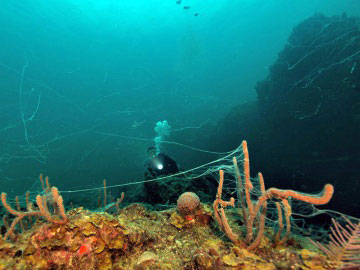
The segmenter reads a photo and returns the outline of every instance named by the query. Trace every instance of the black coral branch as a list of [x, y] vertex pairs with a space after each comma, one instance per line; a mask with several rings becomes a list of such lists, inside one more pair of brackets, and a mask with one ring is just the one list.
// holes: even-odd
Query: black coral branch
[[345, 218], [347, 224], [343, 226], [333, 219], [332, 218], [333, 225], [331, 228], [330, 241], [326, 247], [318, 242], [313, 242], [316, 246], [326, 254], [330, 259], [342, 262], [340, 269], [360, 268], [360, 222], [357, 224], [352, 223], [349, 219]]

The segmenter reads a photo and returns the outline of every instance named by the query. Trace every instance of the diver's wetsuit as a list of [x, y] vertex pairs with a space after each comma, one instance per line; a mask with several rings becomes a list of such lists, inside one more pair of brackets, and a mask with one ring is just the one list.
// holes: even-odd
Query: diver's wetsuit
[[174, 174], [180, 171], [178, 166], [176, 162], [172, 158], [167, 155], [163, 153], [160, 153], [157, 155], [152, 159], [146, 162], [145, 166], [146, 168], [144, 175], [145, 173], [145, 178], [146, 180], [168, 175], [170, 174]]

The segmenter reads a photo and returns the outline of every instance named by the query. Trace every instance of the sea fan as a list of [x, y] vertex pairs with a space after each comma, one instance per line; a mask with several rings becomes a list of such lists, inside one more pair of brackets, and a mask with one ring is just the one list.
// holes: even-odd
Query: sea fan
[[333, 225], [330, 229], [331, 229], [330, 240], [329, 244], [325, 246], [317, 242], [311, 242], [315, 245], [326, 254], [327, 254], [330, 259], [341, 262], [339, 269], [360, 269], [360, 222], [357, 224], [352, 223], [350, 220], [344, 217], [347, 223], [345, 226], [340, 225], [336, 220], [332, 219]]

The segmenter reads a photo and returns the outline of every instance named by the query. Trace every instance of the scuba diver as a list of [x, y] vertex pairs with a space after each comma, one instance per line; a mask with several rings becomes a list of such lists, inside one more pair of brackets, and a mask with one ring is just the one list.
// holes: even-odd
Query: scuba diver
[[180, 172], [179, 166], [178, 166], [177, 162], [167, 155], [163, 153], [156, 154], [156, 149], [154, 146], [150, 146], [147, 150], [147, 154], [149, 159], [145, 164], [145, 170], [144, 177], [145, 175], [145, 180], [153, 179], [164, 176], [177, 173]]

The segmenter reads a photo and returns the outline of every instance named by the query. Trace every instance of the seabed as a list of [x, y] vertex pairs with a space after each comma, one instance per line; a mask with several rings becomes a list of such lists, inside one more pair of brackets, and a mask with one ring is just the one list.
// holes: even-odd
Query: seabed
[[[76, 208], [67, 212], [68, 222], [64, 224], [56, 224], [38, 219], [29, 229], [17, 234], [15, 239], [9, 240], [0, 239], [0, 270], [17, 269], [76, 269], [123, 270], [127, 269], [144, 270], [165, 270], [184, 269], [188, 270], [229, 269], [259, 270], [286, 269], [335, 269], [339, 266], [320, 253], [305, 248], [306, 244], [310, 247], [308, 239], [290, 236], [284, 245], [276, 246], [273, 242], [275, 232], [268, 228], [258, 248], [251, 252], [244, 248], [237, 247], [220, 231], [214, 218], [212, 205], [202, 203], [194, 215], [184, 217], [174, 208], [162, 211], [153, 211], [148, 209], [142, 204], [131, 204], [113, 214], [89, 211], [82, 208]], [[228, 213], [230, 224], [235, 224], [239, 209], [231, 209]]]

